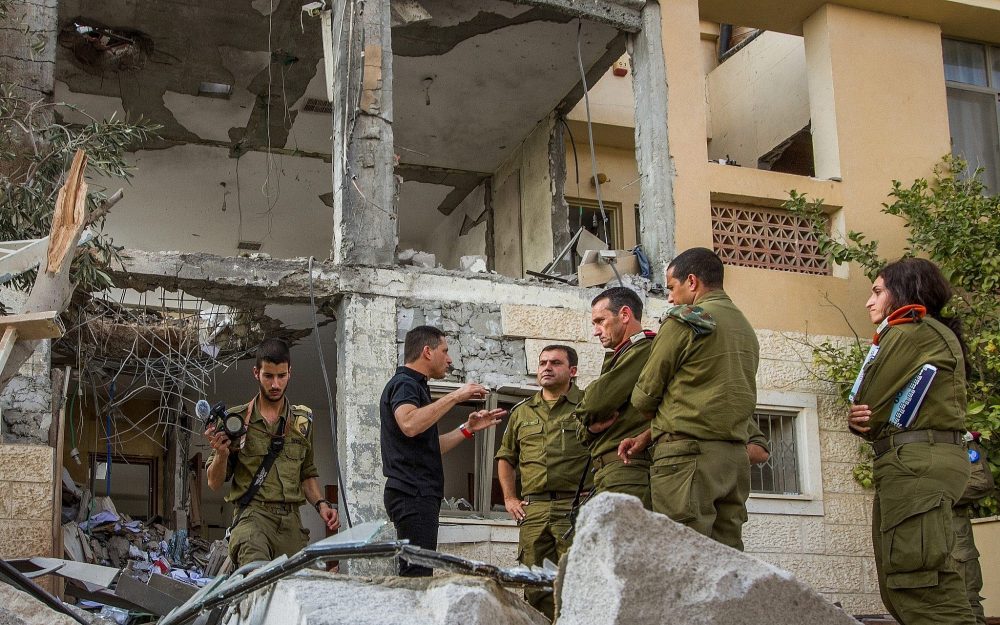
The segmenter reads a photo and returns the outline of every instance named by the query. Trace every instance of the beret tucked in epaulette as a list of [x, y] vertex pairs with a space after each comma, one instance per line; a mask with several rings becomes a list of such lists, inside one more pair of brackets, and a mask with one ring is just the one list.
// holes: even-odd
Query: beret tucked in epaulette
[[694, 332], [696, 337], [706, 335], [712, 333], [716, 328], [717, 324], [713, 317], [706, 311], [699, 306], [691, 305], [677, 305], [668, 309], [664, 314], [662, 321], [664, 323], [669, 319], [673, 319], [690, 327]]

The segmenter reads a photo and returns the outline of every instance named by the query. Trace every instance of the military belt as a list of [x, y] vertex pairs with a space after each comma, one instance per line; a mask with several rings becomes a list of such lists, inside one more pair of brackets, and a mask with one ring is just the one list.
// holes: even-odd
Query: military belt
[[[573, 491], [547, 491], [524, 496], [524, 499], [529, 502], [550, 501], [562, 500], [575, 498], [577, 492]], [[581, 497], [586, 497], [589, 493], [585, 491], [581, 493]]]
[[914, 430], [897, 433], [873, 442], [872, 446], [875, 456], [879, 457], [892, 449], [899, 447], [905, 444], [918, 442], [929, 443], [939, 443], [960, 445], [964, 444], [962, 432], [956, 431], [921, 430]]

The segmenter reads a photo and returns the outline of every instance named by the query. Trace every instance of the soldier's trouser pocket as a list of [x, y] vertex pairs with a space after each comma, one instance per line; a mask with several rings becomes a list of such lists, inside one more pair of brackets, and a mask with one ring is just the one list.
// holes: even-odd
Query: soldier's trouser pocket
[[952, 502], [943, 496], [936, 501], [930, 500], [917, 501], [904, 512], [887, 515], [884, 507], [881, 530], [881, 556], [885, 572], [887, 586], [894, 589], [921, 588], [938, 585], [938, 571], [951, 569], [951, 554], [954, 547], [954, 531], [951, 524]]
[[695, 479], [700, 449], [698, 442], [694, 440], [681, 440], [656, 444], [653, 455], [653, 463], [650, 469], [650, 486], [653, 510], [666, 515], [680, 523], [695, 521], [698, 515], [697, 493]]

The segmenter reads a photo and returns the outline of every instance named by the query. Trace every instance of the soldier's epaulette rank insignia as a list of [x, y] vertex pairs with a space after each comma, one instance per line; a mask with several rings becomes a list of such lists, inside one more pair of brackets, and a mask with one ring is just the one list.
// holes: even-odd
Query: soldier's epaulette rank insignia
[[696, 337], [706, 335], [711, 333], [716, 329], [717, 323], [711, 315], [699, 306], [691, 305], [676, 305], [667, 310], [664, 314], [663, 322], [672, 318], [690, 327], [693, 331]]

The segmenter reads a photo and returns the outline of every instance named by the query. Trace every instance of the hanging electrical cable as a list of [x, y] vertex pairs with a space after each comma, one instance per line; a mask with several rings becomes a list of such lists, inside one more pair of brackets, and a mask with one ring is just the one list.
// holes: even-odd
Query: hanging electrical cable
[[[314, 294], [314, 280], [312, 270], [314, 257], [310, 256], [308, 266], [310, 303], [312, 312], [313, 334], [315, 338], [317, 353], [319, 359], [327, 397], [334, 445], [336, 445], [338, 434], [338, 421], [336, 408], [334, 404], [333, 397], [321, 341]], [[340, 500], [343, 502], [343, 516], [349, 529], [354, 526], [350, 514], [346, 488], [338, 454], [335, 462]]]

